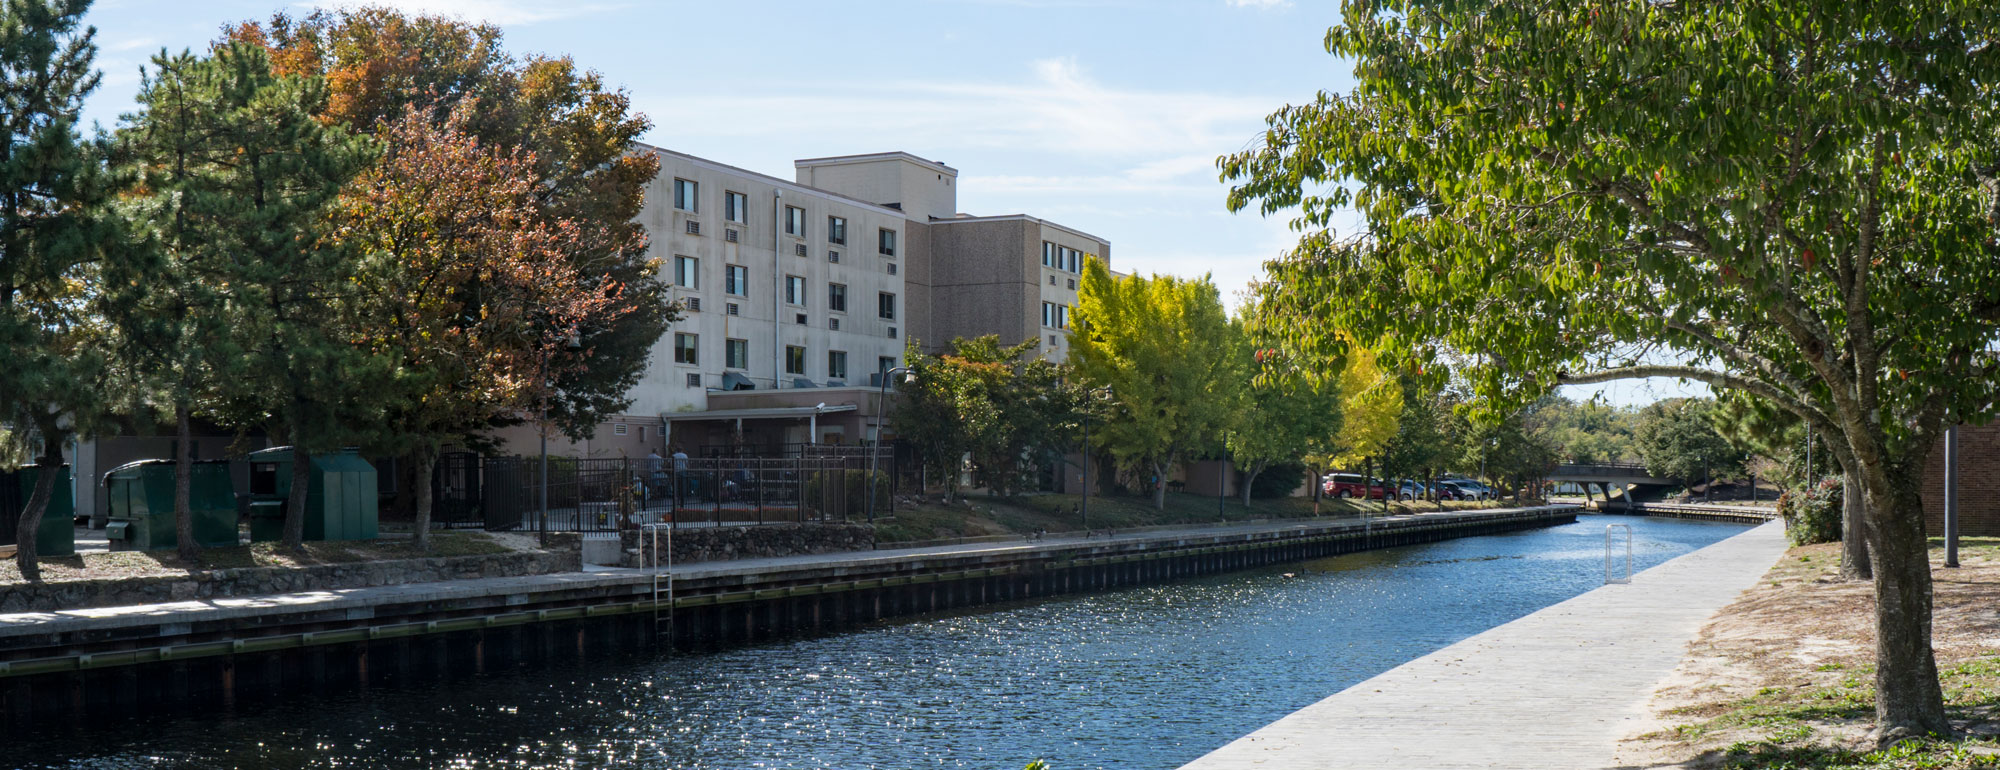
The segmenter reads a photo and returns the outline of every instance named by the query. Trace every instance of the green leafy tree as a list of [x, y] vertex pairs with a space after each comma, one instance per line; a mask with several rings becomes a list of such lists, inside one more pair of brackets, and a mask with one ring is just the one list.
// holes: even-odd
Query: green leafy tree
[[923, 353], [914, 343], [908, 347], [905, 358], [912, 373], [909, 381], [896, 383], [897, 397], [892, 412], [899, 440], [912, 447], [923, 466], [943, 480], [947, 502], [956, 495], [964, 458], [998, 429], [999, 410], [989, 397], [989, 382], [1000, 377], [1003, 366], [997, 363], [976, 363], [948, 354], [935, 356]]
[[[1919, 482], [1943, 426], [1992, 417], [2000, 363], [1984, 352], [2000, 328], [2000, 110], [1991, 109], [2000, 79], [2000, 15], [1981, 5], [1894, 2], [1453, 4], [1418, 0], [1349, 0], [1326, 48], [1355, 62], [1355, 88], [1273, 113], [1263, 144], [1222, 160], [1232, 208], [1298, 209], [1302, 240], [1290, 258], [1272, 266], [1271, 281], [1292, 293], [1302, 340], [1342, 328], [1398, 359], [1428, 360], [1446, 346], [1474, 356], [1473, 380], [1491, 408], [1531, 402], [1559, 384], [1673, 376], [1761, 396], [1811, 424], [1845, 468], [1854, 468], [1867, 506], [1876, 609], [1876, 735], [1883, 741], [1949, 731], [1930, 642], [1931, 585]], [[1335, 212], [1352, 207], [1367, 221], [1361, 238], [1340, 238], [1325, 229]]]
[[1636, 436], [1640, 452], [1649, 473], [1687, 486], [1741, 473], [1746, 459], [1745, 453], [1728, 442], [1715, 428], [1712, 421], [1713, 399], [1675, 398], [1654, 403], [1641, 410]]
[[1226, 437], [1227, 448], [1243, 476], [1239, 489], [1246, 507], [1258, 478], [1275, 464], [1290, 463], [1309, 464], [1305, 458], [1328, 456], [1334, 447], [1343, 422], [1341, 390], [1339, 377], [1313, 376], [1313, 371], [1338, 372], [1346, 363], [1338, 360], [1299, 361], [1288, 357], [1267, 334], [1253, 294], [1241, 310], [1239, 335], [1251, 348], [1244, 384], [1244, 411]]
[[1101, 260], [1087, 263], [1079, 293], [1070, 360], [1081, 382], [1089, 387], [1110, 386], [1116, 413], [1096, 433], [1123, 467], [1151, 475], [1155, 508], [1164, 508], [1167, 476], [1174, 466], [1227, 432], [1240, 412], [1245, 365], [1237, 330], [1225, 315], [1216, 288], [1208, 279], [1184, 280], [1168, 276], [1113, 278]]
[[1444, 469], [1444, 465], [1456, 456], [1455, 433], [1452, 419], [1453, 407], [1447, 393], [1428, 389], [1422, 382], [1412, 380], [1403, 384], [1404, 403], [1397, 417], [1395, 435], [1386, 444], [1380, 456], [1382, 473], [1392, 480], [1416, 478], [1430, 484]]
[[1577, 402], [1560, 396], [1554, 396], [1537, 403], [1536, 413], [1548, 430], [1548, 436], [1564, 461], [1579, 463], [1618, 462], [1638, 462], [1640, 458], [1634, 441], [1635, 413], [1630, 409], [1615, 407], [1596, 401]]
[[117, 227], [104, 212], [110, 183], [103, 171], [100, 148], [79, 138], [75, 126], [84, 99], [96, 86], [94, 30], [80, 24], [89, 3], [83, 0], [19, 0], [0, 5], [0, 206], [0, 347], [9, 353], [0, 374], [0, 419], [9, 422], [16, 451], [36, 454], [40, 472], [18, 524], [16, 560], [24, 579], [40, 580], [36, 535], [64, 458], [64, 444], [98, 412], [105, 395], [104, 329], [95, 299], [104, 249], [119, 242]]

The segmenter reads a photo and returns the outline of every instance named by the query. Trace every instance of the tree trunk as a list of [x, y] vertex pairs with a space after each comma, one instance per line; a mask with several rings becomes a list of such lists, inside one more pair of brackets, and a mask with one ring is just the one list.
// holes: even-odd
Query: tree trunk
[[193, 520], [191, 506], [191, 484], [192, 464], [190, 412], [188, 405], [183, 401], [175, 405], [177, 443], [174, 460], [175, 464], [174, 506], [177, 555], [182, 562], [191, 567], [198, 563], [201, 550], [193, 533]]
[[17, 524], [17, 548], [15, 556], [17, 567], [23, 578], [30, 582], [41, 582], [38, 557], [37, 538], [41, 522], [52, 494], [55, 483], [63, 464], [60, 436], [45, 433], [43, 457], [38, 460], [39, 472], [35, 487]]
[[1941, 689], [1932, 644], [1932, 583], [1921, 497], [1915, 484], [1921, 468], [1898, 467], [1859, 474], [1867, 488], [1870, 546], [1876, 604], [1876, 725], [1873, 735], [1884, 747], [1904, 739], [1932, 735], [1949, 735], [1953, 731], [1943, 709]]
[[1246, 509], [1251, 505], [1251, 488], [1256, 478], [1266, 468], [1267, 462], [1259, 461], [1251, 464], [1250, 469], [1244, 474], [1241, 491], [1242, 502]]
[[300, 444], [293, 444], [291, 478], [281, 544], [283, 548], [295, 552], [303, 551], [303, 534], [310, 470], [310, 455]]
[[415, 454], [415, 464], [419, 477], [426, 480], [415, 485], [415, 512], [413, 528], [415, 549], [420, 553], [429, 553], [431, 544], [430, 535], [430, 526], [432, 514], [433, 495], [432, 484], [427, 482], [434, 475], [438, 452], [425, 450]]
[[1859, 580], [1872, 578], [1873, 571], [1869, 561], [1865, 495], [1858, 478], [1852, 472], [1843, 475], [1843, 504], [1841, 578], [1847, 580]]
[[1153, 493], [1156, 510], [1163, 511], [1167, 484], [1167, 465], [1156, 462], [1152, 464], [1155, 471]]

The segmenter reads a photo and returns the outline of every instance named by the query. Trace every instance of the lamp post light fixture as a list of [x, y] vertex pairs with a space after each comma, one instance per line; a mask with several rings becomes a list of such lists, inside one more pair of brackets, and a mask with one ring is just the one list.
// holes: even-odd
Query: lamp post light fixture
[[868, 521], [872, 524], [874, 519], [876, 492], [876, 477], [879, 466], [879, 457], [882, 444], [882, 419], [885, 408], [887, 388], [893, 376], [899, 372], [905, 374], [905, 383], [915, 383], [917, 374], [908, 366], [900, 366], [881, 371], [879, 387], [880, 391], [876, 405], [876, 432], [870, 454], [870, 465], [868, 483], [868, 498], [867, 511]]
[[1082, 464], [1083, 468], [1082, 497], [1080, 508], [1080, 525], [1088, 533], [1088, 505], [1090, 497], [1090, 467], [1092, 459], [1089, 436], [1090, 416], [1089, 407], [1092, 399], [1098, 402], [1110, 402], [1113, 392], [1109, 385], [1086, 391], [1086, 407], [1083, 417], [1083, 451]]

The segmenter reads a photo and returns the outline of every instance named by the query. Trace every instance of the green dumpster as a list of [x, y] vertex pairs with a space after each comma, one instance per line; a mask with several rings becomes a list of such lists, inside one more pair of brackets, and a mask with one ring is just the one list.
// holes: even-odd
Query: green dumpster
[[[106, 532], [113, 550], [158, 550], [178, 547], [174, 506], [175, 464], [168, 460], [152, 459], [132, 462], [105, 473], [104, 479], [110, 519]], [[191, 466], [190, 501], [194, 539], [204, 548], [240, 545], [234, 496], [227, 461], [194, 461]]]
[[[303, 540], [372, 540], [378, 537], [377, 471], [352, 448], [313, 455], [310, 459], [304, 520]], [[249, 481], [251, 529], [252, 541], [282, 540], [284, 516], [291, 489], [292, 448], [277, 447], [250, 453], [246, 458], [250, 466]]]
[[[35, 539], [37, 553], [41, 556], [66, 556], [75, 554], [73, 519], [74, 515], [74, 496], [71, 486], [69, 465], [60, 468]], [[17, 543], [18, 524], [39, 480], [41, 470], [38, 465], [26, 465], [14, 471], [0, 471], [0, 545], [13, 545]]]

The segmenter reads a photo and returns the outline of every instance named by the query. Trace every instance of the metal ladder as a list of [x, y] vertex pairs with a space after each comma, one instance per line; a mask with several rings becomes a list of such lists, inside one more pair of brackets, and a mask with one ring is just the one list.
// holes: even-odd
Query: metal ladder
[[[660, 608], [663, 577], [668, 612], [667, 621], [669, 633], [673, 627], [674, 577], [672, 573], [672, 548], [673, 528], [670, 524], [653, 523], [642, 526], [642, 537], [649, 537], [651, 546], [647, 562], [651, 577], [651, 605], [654, 636], [658, 638], [660, 631]], [[667, 546], [664, 552], [660, 548], [659, 535], [662, 530], [667, 531]], [[665, 571], [661, 569], [663, 552]]]
[[[1633, 573], [1633, 532], [1628, 524], [1608, 524], [1605, 530], [1605, 551], [1604, 580], [1606, 584], [1630, 584]], [[1625, 536], [1626, 556], [1623, 577], [1614, 577], [1613, 566], [1613, 532], [1614, 528], [1623, 528]]]

